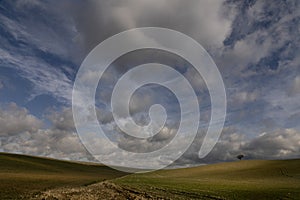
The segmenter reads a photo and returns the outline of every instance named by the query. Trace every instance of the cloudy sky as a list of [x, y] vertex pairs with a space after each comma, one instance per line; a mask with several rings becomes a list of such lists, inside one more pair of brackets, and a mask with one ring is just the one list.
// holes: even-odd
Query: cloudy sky
[[[188, 79], [196, 92], [201, 113], [200, 126], [195, 141], [182, 157], [175, 162], [179, 164], [194, 164], [234, 160], [236, 156], [241, 153], [249, 159], [283, 159], [300, 157], [300, 2], [296, 0], [273, 1], [269, 0], [248, 0], [244, 1], [232, 0], [126, 0], [122, 1], [116, 0], [107, 1], [79, 0], [46, 1], [30, 0], [1, 0], [0, 5], [0, 151], [45, 156], [63, 159], [82, 160], [94, 160], [78, 139], [73, 120], [72, 109], [72, 90], [77, 71], [86, 55], [98, 44], [109, 37], [122, 31], [138, 27], [164, 27], [182, 32], [199, 42], [208, 52], [216, 63], [224, 81], [227, 97], [227, 112], [225, 124], [220, 140], [210, 154], [204, 159], [198, 159], [198, 152], [210, 118], [210, 97], [203, 79], [187, 61], [171, 53], [150, 49], [131, 52], [114, 61], [100, 80], [95, 97], [97, 109], [97, 116], [110, 138], [121, 148], [133, 152], [146, 152], [158, 149], [170, 142], [178, 130], [180, 108], [174, 94], [165, 88], [157, 85], [148, 85], [139, 89], [132, 97], [130, 104], [130, 111], [137, 124], [143, 125], [149, 122], [148, 111], [151, 105], [159, 103], [167, 109], [168, 117], [166, 125], [156, 136], [146, 139], [136, 139], [126, 135], [118, 128], [112, 116], [110, 103], [112, 90], [120, 77], [130, 69], [153, 60], [176, 69]], [[109, 159], [111, 149], [108, 145], [105, 149]]]

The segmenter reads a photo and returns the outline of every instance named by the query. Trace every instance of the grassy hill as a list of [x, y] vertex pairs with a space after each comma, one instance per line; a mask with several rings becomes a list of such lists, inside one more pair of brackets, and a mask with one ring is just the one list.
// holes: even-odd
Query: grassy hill
[[29, 156], [13, 154], [0, 153], [0, 199], [15, 199], [26, 198], [27, 196], [31, 196], [40, 191], [51, 188], [66, 186], [74, 187], [75, 186], [87, 185], [93, 183], [126, 175], [126, 173], [117, 171], [103, 165], [79, 163], [52, 159]]
[[146, 191], [153, 196], [168, 197], [176, 199], [256, 199], [300, 199], [300, 160], [280, 160], [276, 161], [256, 160], [241, 161], [208, 165], [198, 167], [172, 170], [164, 170], [143, 174], [134, 174], [121, 178], [114, 182], [120, 185], [131, 188], [138, 191]]
[[[94, 196], [107, 194], [115, 198], [119, 195], [121, 199], [135, 199], [132, 197], [140, 197], [154, 199], [164, 198], [165, 199], [256, 199], [300, 199], [300, 160], [283, 160], [271, 161], [261, 160], [241, 161], [207, 165], [198, 167], [180, 169], [164, 170], [143, 174], [128, 174], [114, 170], [105, 166], [95, 164], [79, 163], [36, 157], [12, 154], [0, 153], [0, 199], [16, 199], [33, 197], [43, 191], [53, 190], [53, 194], [57, 193], [64, 194], [82, 196], [87, 193], [95, 193]], [[97, 184], [92, 184], [104, 180], [110, 181]], [[62, 188], [68, 186], [69, 190]], [[76, 187], [78, 192], [74, 192]]]

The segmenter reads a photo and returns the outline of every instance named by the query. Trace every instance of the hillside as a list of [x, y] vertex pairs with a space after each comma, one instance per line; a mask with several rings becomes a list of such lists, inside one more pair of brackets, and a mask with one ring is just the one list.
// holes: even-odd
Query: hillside
[[18, 199], [24, 197], [31, 196], [38, 192], [46, 189], [67, 186], [77, 186], [88, 185], [93, 183], [126, 175], [126, 173], [117, 171], [105, 166], [101, 165], [64, 161], [52, 159], [29, 156], [13, 154], [0, 153], [0, 199]]
[[170, 170], [164, 170], [143, 174], [134, 174], [118, 179], [115, 183], [128, 187], [138, 191], [147, 191], [151, 196], [171, 197], [175, 199], [300, 199], [300, 160], [278, 160], [274, 161], [260, 160], [250, 160], [248, 161], [241, 161], [207, 165], [198, 167]]
[[300, 160], [278, 160], [274, 161], [262, 160], [241, 161], [206, 165], [198, 167], [157, 171], [143, 174], [128, 174], [114, 170], [103, 165], [63, 161], [52, 159], [12, 154], [0, 153], [0, 199], [23, 199], [110, 199], [222, 199], [300, 199]]

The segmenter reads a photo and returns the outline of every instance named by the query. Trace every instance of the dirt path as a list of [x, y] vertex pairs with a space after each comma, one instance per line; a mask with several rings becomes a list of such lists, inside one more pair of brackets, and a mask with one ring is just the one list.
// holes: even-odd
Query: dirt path
[[112, 183], [108, 181], [98, 183], [87, 186], [78, 187], [70, 188], [59, 188], [45, 191], [39, 194], [32, 198], [32, 200], [99, 200], [105, 200], [103, 199], [112, 200], [138, 200], [157, 199], [161, 199], [163, 198], [153, 197], [148, 194], [139, 192], [126, 188], [120, 186]]

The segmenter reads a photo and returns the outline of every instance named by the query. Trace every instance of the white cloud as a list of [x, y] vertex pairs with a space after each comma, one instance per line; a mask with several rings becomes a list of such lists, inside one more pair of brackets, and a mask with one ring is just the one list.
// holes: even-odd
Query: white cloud
[[258, 159], [262, 158], [277, 159], [292, 158], [296, 158], [300, 156], [299, 151], [300, 153], [300, 132], [294, 129], [278, 129], [278, 130], [271, 132], [259, 135], [259, 136], [244, 144], [242, 148], [249, 157]]
[[92, 159], [90, 155], [86, 151], [82, 145], [76, 133], [55, 129], [40, 129], [35, 132], [30, 133], [26, 132], [19, 135], [7, 138], [2, 138], [2, 150], [6, 152], [11, 152], [42, 156], [53, 157], [60, 159], [83, 160]]
[[179, 164], [206, 163], [236, 160], [236, 156], [240, 154], [244, 154], [246, 159], [281, 159], [298, 158], [300, 155], [300, 132], [295, 129], [279, 129], [272, 131], [264, 132], [253, 138], [249, 138], [244, 134], [241, 133], [237, 130], [231, 127], [226, 127], [228, 128], [224, 128], [222, 135], [218, 142], [211, 152], [205, 158], [201, 160], [198, 158], [198, 154], [199, 148], [202, 143], [202, 139], [198, 137], [193, 144], [181, 158], [176, 162]]
[[38, 130], [42, 125], [43, 123], [33, 115], [29, 114], [28, 110], [24, 108], [19, 108], [15, 103], [11, 103], [5, 108], [0, 110], [0, 136], [8, 136], [15, 135], [19, 134], [23, 132], [34, 132]]
[[[262, 66], [257, 66], [261, 68], [252, 70], [247, 68], [250, 64], [256, 65], [265, 58], [272, 56], [276, 59], [280, 57], [281, 62], [285, 60], [289, 60], [291, 56], [295, 56], [295, 50], [299, 45], [299, 23], [297, 19], [300, 15], [299, 8], [299, 4], [293, 1], [276, 3], [277, 2], [257, 1], [252, 4], [254, 5], [248, 5], [246, 9], [245, 6], [246, 2], [242, 2], [228, 3], [233, 6], [237, 6], [237, 14], [232, 24], [232, 31], [229, 38], [231, 41], [230, 47], [225, 48], [222, 54], [220, 64], [228, 74], [246, 77], [265, 71], [271, 73], [278, 67], [276, 66], [266, 66], [269, 65], [277, 65], [274, 63], [266, 63], [265, 67], [263, 62]], [[280, 69], [286, 68], [286, 64], [281, 65], [279, 60], [279, 65]], [[270, 70], [271, 67], [274, 70]]]
[[[45, 129], [40, 128], [40, 121], [28, 113], [26, 109], [20, 108], [11, 103], [9, 111], [1, 111], [1, 133], [6, 130], [6, 134], [1, 134], [1, 151], [10, 152], [14, 152], [53, 157], [62, 159], [85, 160], [94, 160], [84, 148], [73, 128], [71, 110], [65, 108], [61, 113], [57, 112], [52, 114], [50, 118], [53, 123], [52, 127]], [[194, 164], [206, 162], [212, 162], [232, 160], [236, 159], [236, 155], [243, 153], [249, 159], [280, 159], [295, 158], [299, 156], [300, 149], [300, 132], [295, 129], [278, 129], [274, 131], [265, 132], [253, 138], [249, 138], [242, 134], [237, 130], [231, 127], [226, 127], [223, 131], [221, 138], [210, 154], [201, 161], [198, 157], [198, 152], [203, 141], [204, 131], [200, 131], [194, 142], [184, 155], [177, 161], [177, 165], [190, 164]], [[146, 139], [137, 139], [121, 134], [115, 123], [104, 125], [108, 135], [114, 133], [116, 137], [113, 143], [123, 149], [133, 152], [150, 152], [161, 148], [168, 144], [173, 137], [177, 132], [176, 126], [165, 126], [156, 136]], [[105, 152], [101, 152], [101, 159], [106, 159], [108, 162], [110, 157], [113, 153], [110, 144], [97, 137], [91, 137], [91, 142], [96, 143], [102, 146]], [[180, 139], [171, 151], [175, 151], [182, 148], [182, 140]], [[11, 120], [14, 120], [19, 123], [13, 123], [12, 126], [2, 126]], [[167, 155], [162, 155], [162, 159], [168, 159]], [[162, 163], [168, 160], [161, 160]], [[65, 122], [66, 126], [62, 126]], [[122, 156], [126, 157], [126, 153]], [[125, 162], [131, 162], [130, 160]]]
[[15, 103], [11, 103], [4, 110], [0, 110], [0, 129], [1, 151], [7, 152], [11, 152], [53, 157], [62, 159], [85, 160], [92, 160], [92, 158], [86, 151], [79, 139], [74, 129], [72, 113], [70, 109], [63, 109], [61, 113], [57, 112], [53, 112], [49, 117], [53, 126], [49, 128], [43, 128], [43, 122], [32, 115], [24, 108], [18, 107]]

